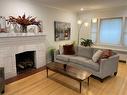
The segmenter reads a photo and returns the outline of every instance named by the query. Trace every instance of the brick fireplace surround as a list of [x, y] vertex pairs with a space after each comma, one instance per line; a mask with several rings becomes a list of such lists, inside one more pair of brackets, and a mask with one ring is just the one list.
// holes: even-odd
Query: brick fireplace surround
[[13, 77], [17, 75], [16, 66], [16, 58], [15, 56], [16, 54], [28, 51], [33, 51], [37, 52], [35, 54], [35, 67], [38, 68], [39, 68], [45, 65], [46, 63], [46, 56], [45, 39], [45, 35], [40, 34], [42, 35], [27, 36], [29, 35], [25, 36], [14, 36], [4, 37], [0, 37], [0, 67], [4, 67], [5, 69], [5, 78], [7, 79]]

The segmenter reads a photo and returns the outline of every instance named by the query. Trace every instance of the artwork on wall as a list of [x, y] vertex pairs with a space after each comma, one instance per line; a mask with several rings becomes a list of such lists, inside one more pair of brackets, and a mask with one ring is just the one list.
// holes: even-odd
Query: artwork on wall
[[69, 40], [70, 40], [71, 28], [71, 23], [63, 22], [58, 21], [54, 21], [54, 25], [55, 37], [54, 36], [55, 40], [56, 41]]

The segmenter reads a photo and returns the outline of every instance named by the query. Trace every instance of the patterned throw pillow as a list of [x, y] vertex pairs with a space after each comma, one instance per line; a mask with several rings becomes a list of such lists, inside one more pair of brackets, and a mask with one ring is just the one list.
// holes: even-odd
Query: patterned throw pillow
[[111, 56], [112, 56], [112, 50], [103, 50], [103, 52], [101, 56], [101, 59], [108, 58]]
[[108, 50], [103, 50], [103, 51], [98, 61], [97, 62], [99, 65], [101, 61], [101, 59], [105, 59], [108, 58], [113, 55], [112, 50], [110, 50], [106, 49]]

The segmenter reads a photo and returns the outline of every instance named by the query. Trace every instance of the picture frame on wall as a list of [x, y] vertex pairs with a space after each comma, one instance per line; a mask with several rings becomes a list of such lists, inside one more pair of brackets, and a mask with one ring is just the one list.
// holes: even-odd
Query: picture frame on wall
[[70, 40], [71, 28], [71, 23], [58, 21], [54, 21], [54, 33], [55, 31], [54, 36], [54, 40], [57, 41]]

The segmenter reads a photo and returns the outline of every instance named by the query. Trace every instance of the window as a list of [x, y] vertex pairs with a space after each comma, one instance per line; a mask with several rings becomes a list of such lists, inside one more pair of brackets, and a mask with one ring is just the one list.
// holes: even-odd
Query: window
[[124, 38], [124, 45], [127, 46], [127, 17], [125, 20], [125, 25]]
[[[122, 18], [113, 18], [111, 19], [101, 19], [100, 22], [100, 44], [117, 45], [119, 45], [121, 40], [122, 25]], [[127, 35], [126, 37], [126, 42], [127, 40]]]
[[95, 22], [91, 22], [91, 38], [94, 43], [96, 42], [97, 32], [97, 27], [98, 29], [97, 24], [99, 23]]

